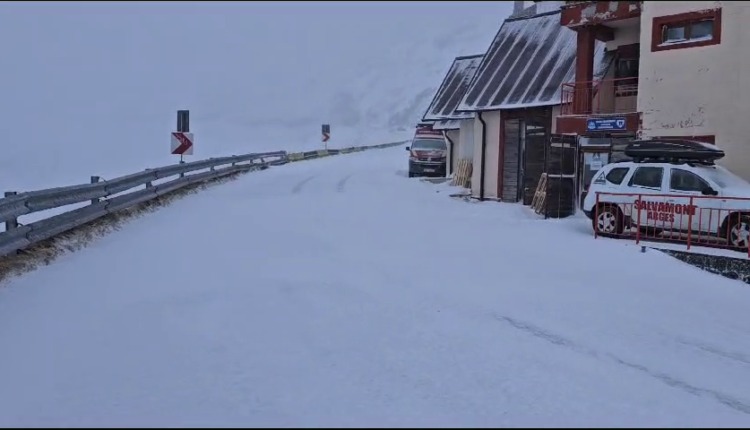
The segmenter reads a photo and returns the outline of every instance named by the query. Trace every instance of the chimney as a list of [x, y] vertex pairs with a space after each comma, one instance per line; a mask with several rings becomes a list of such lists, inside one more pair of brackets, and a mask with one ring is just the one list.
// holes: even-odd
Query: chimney
[[514, 1], [513, 15], [515, 15], [521, 12], [524, 8], [524, 1], [516, 1], [518, 0]]

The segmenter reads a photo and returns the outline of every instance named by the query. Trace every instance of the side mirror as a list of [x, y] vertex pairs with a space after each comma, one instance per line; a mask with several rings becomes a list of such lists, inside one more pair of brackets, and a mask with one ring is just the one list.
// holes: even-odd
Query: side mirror
[[719, 195], [718, 194], [718, 192], [712, 188], [711, 187], [707, 187], [702, 190], [702, 195], [713, 196]]
[[408, 146], [404, 148], [406, 149], [404, 150], [409, 151], [410, 149], [410, 147]]

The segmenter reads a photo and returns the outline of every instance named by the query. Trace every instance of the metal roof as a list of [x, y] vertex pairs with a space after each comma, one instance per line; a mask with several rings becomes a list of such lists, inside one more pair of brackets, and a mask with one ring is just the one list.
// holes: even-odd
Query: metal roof
[[[560, 25], [560, 10], [527, 16], [506, 19], [495, 37], [457, 110], [463, 112], [508, 109], [555, 105], [561, 103], [561, 84], [574, 80], [577, 36], [575, 31]], [[603, 62], [605, 44], [597, 41], [595, 48], [595, 77], [603, 76], [609, 64], [608, 60]]]
[[484, 55], [480, 55], [463, 56], [455, 58], [450, 68], [423, 117], [423, 121], [437, 121], [443, 119], [457, 119], [470, 118], [471, 116], [466, 113], [456, 113], [455, 109], [463, 98]]
[[454, 130], [460, 128], [461, 120], [451, 119], [449, 120], [442, 120], [438, 121], [433, 125], [433, 129], [438, 130]]

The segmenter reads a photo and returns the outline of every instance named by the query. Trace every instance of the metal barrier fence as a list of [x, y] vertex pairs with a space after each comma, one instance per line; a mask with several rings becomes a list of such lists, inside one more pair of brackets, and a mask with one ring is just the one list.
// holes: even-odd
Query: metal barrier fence
[[698, 246], [729, 249], [737, 251], [747, 252], [750, 259], [750, 198], [705, 196], [701, 195], [692, 196], [669, 194], [597, 192], [593, 216], [594, 235], [635, 239], [637, 244], [641, 241], [662, 242], [685, 244], [688, 250], [693, 246]]
[[[291, 153], [280, 151], [215, 158], [155, 168], [109, 180], [101, 181], [99, 176], [91, 176], [91, 183], [53, 188], [20, 193], [6, 191], [5, 198], [0, 198], [0, 222], [5, 222], [5, 231], [0, 234], [0, 256], [8, 255], [93, 221], [106, 215], [146, 202], [190, 185], [204, 182], [239, 173], [281, 165], [291, 162], [375, 149], [386, 148], [403, 144], [405, 140], [386, 144]], [[18, 222], [19, 216], [80, 203], [88, 203], [87, 205], [24, 225]], [[158, 184], [152, 182], [171, 177], [177, 178]], [[125, 194], [120, 193], [139, 188]]]

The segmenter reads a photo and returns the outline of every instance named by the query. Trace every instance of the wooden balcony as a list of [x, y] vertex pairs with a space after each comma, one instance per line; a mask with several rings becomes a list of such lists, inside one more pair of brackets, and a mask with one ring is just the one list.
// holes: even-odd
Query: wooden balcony
[[622, 120], [626, 123], [622, 129], [611, 130], [617, 132], [633, 132], [638, 130], [640, 116], [637, 110], [638, 78], [621, 78], [619, 79], [606, 79], [594, 81], [567, 83], [563, 84], [561, 90], [561, 112], [557, 119], [557, 133], [566, 133], [582, 134], [592, 131], [587, 126], [587, 122], [592, 119], [605, 119], [609, 118]]

